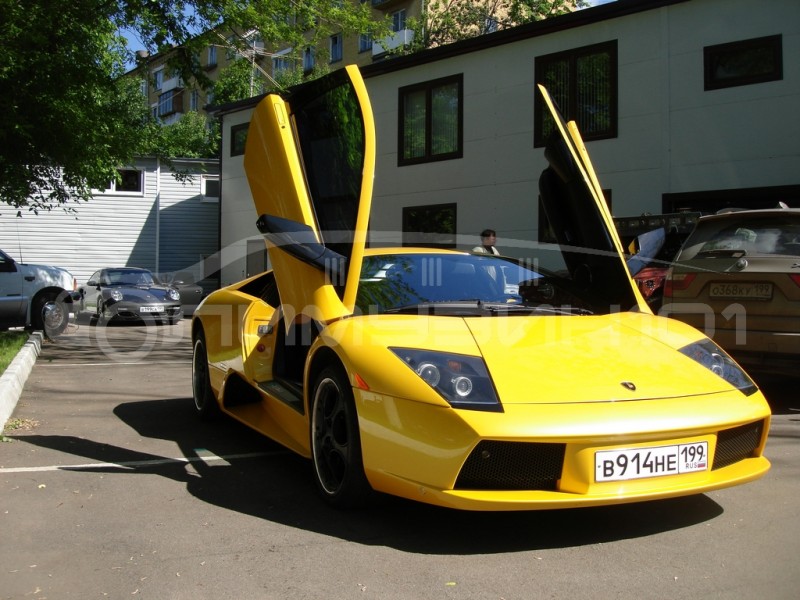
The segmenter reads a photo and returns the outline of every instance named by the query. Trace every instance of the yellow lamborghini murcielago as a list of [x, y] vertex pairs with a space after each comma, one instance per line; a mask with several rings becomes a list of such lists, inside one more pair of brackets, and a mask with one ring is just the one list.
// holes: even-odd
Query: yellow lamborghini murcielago
[[554, 132], [544, 152], [549, 165], [540, 176], [541, 205], [558, 243], [537, 243], [526, 260], [425, 247], [366, 248], [375, 158], [374, 124], [366, 88], [356, 67], [348, 67], [282, 95], [267, 95], [257, 106], [249, 126], [244, 164], [272, 269], [212, 293], [195, 312], [192, 320], [194, 403], [202, 418], [227, 414], [308, 459], [321, 496], [338, 507], [362, 505], [375, 491], [452, 508], [475, 510], [528, 510], [624, 503], [700, 493], [755, 480], [770, 468], [763, 451], [771, 419], [768, 404], [748, 375], [704, 334], [678, 321], [654, 316], [630, 277], [612, 220], [576, 126], [563, 120], [543, 87], [539, 90], [554, 116]]

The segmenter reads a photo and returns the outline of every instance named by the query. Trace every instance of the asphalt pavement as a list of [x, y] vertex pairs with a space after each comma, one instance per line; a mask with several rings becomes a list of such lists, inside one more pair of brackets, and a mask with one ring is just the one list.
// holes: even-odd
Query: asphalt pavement
[[773, 469], [760, 481], [707, 494], [656, 502], [573, 510], [496, 513], [460, 512], [389, 498], [361, 511], [337, 511], [326, 506], [317, 495], [308, 463], [231, 420], [203, 424], [194, 416], [191, 395], [191, 348], [187, 320], [177, 325], [92, 327], [81, 323], [56, 342], [44, 341], [24, 385], [0, 447], [0, 599], [122, 598], [183, 599], [444, 599], [528, 600], [537, 598], [602, 599], [796, 599], [800, 593], [800, 519], [796, 518], [800, 489], [800, 410], [795, 381], [765, 382], [764, 389], [775, 411], [767, 451]]

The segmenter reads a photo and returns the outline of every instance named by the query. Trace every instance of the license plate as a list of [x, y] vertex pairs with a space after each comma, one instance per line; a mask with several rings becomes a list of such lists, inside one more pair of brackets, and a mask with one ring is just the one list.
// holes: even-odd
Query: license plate
[[139, 308], [139, 312], [142, 313], [159, 313], [163, 311], [162, 307], [154, 306], [143, 306]]
[[713, 298], [736, 298], [769, 299], [772, 297], [773, 289], [773, 284], [768, 282], [754, 283], [735, 283], [715, 282], [710, 285], [709, 295]]
[[595, 481], [600, 482], [637, 479], [704, 471], [708, 470], [708, 445], [706, 441], [687, 444], [602, 451], [595, 452]]

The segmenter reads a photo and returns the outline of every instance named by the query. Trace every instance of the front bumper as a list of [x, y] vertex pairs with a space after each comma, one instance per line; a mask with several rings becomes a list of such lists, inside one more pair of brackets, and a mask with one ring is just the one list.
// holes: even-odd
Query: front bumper
[[[502, 415], [457, 410], [390, 398], [356, 390], [365, 471], [372, 486], [379, 491], [447, 507], [471, 510], [531, 510], [625, 503], [694, 494], [745, 483], [763, 476], [771, 464], [762, 454], [769, 426], [769, 410], [760, 393], [747, 397], [736, 391], [699, 398], [618, 403], [605, 402], [565, 405], [510, 405]], [[595, 455], [599, 451], [648, 448], [706, 442], [710, 461], [707, 470], [618, 481], [596, 481]]]

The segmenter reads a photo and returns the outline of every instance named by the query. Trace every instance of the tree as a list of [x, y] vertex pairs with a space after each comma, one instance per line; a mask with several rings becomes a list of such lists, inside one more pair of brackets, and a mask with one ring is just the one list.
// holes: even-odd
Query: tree
[[[0, 69], [0, 201], [19, 210], [48, 210], [71, 201], [91, 199], [91, 190], [104, 188], [122, 166], [130, 164], [136, 156], [151, 155], [166, 157], [180, 149], [206, 152], [212, 139], [198, 129], [196, 119], [179, 124], [172, 130], [160, 131], [154, 123], [135, 79], [124, 76], [125, 66], [132, 53], [119, 33], [122, 28], [135, 31], [149, 51], [169, 52], [172, 69], [203, 86], [211, 85], [195, 58], [199, 49], [206, 47], [218, 26], [245, 32], [256, 30], [263, 41], [291, 45], [297, 53], [332, 32], [352, 33], [378, 27], [371, 18], [370, 3], [309, 0], [63, 0], [34, 1], [0, 0], [0, 46], [4, 50]], [[178, 139], [189, 131], [194, 133], [187, 139]]]
[[407, 26], [415, 31], [414, 43], [405, 50], [411, 52], [439, 46], [527, 23], [570, 12], [575, 9], [587, 6], [586, 0], [432, 0], [427, 3], [425, 11], [421, 18], [409, 19]]

